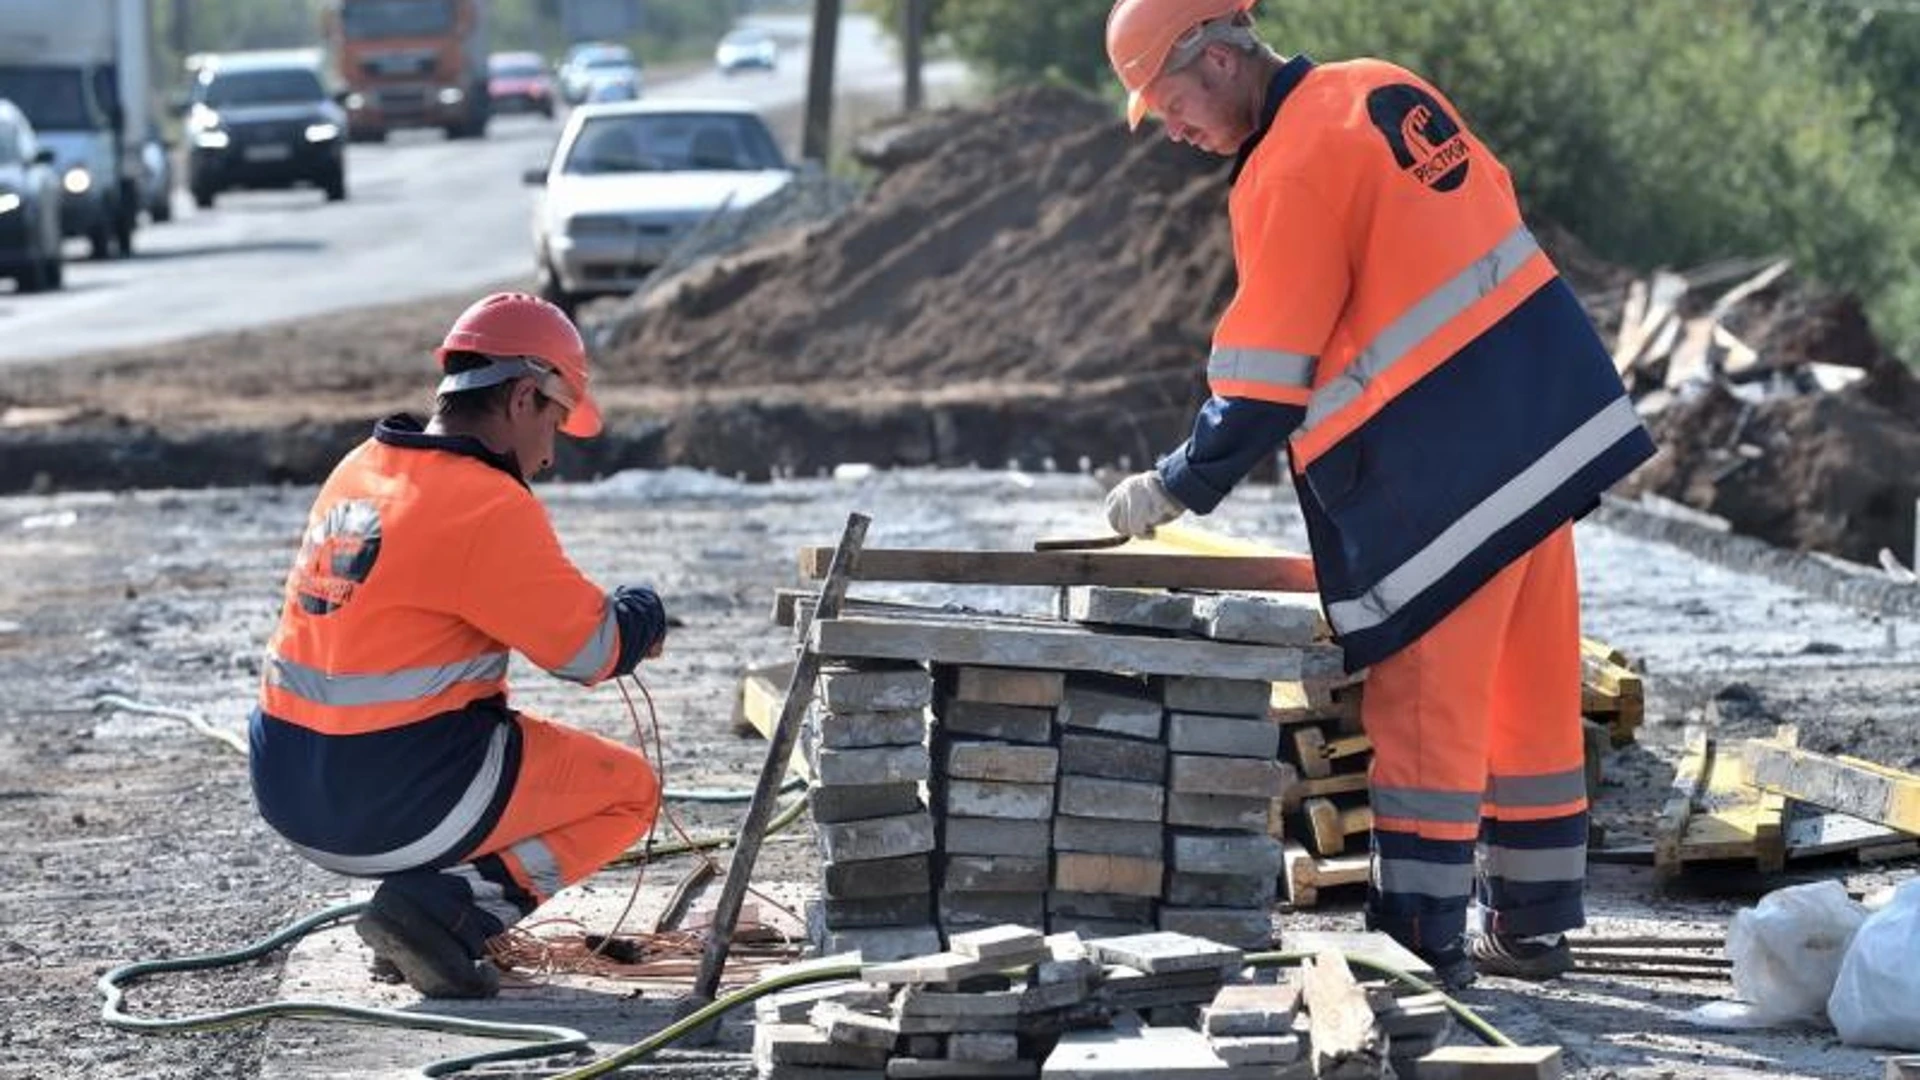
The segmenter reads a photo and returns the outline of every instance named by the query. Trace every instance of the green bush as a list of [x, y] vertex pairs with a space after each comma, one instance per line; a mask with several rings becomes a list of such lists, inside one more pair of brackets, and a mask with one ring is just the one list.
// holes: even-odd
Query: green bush
[[[1821, 10], [1751, 0], [1434, 0], [1413, 4], [1372, 0], [1267, 0], [1258, 13], [1264, 35], [1283, 53], [1306, 52], [1322, 60], [1375, 55], [1407, 66], [1440, 86], [1511, 168], [1529, 213], [1558, 221], [1607, 258], [1638, 267], [1681, 266], [1736, 254], [1789, 253], [1809, 275], [1865, 296], [1883, 337], [1908, 356], [1920, 357], [1920, 155], [1903, 150], [1895, 129], [1920, 130], [1920, 107], [1905, 90], [1920, 52], [1920, 29], [1875, 33]], [[1068, 82], [1118, 97], [1104, 57], [1102, 30], [1110, 0], [933, 0], [933, 23], [961, 56], [1001, 84], [1042, 78]], [[891, 15], [901, 0], [868, 0]]]

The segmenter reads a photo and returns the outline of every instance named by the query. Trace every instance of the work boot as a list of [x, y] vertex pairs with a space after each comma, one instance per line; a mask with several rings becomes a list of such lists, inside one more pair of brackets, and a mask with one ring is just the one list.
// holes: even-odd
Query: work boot
[[1474, 934], [1469, 940], [1468, 951], [1481, 974], [1535, 981], [1552, 980], [1572, 969], [1574, 965], [1571, 951], [1564, 934], [1523, 936], [1494, 933]]
[[1476, 981], [1478, 971], [1474, 959], [1464, 947], [1456, 946], [1442, 953], [1422, 955], [1422, 959], [1435, 971], [1435, 981], [1442, 990], [1452, 993], [1467, 989]]
[[374, 950], [377, 960], [388, 960], [410, 986], [428, 998], [489, 998], [499, 992], [499, 974], [490, 962], [474, 958], [457, 937], [430, 917], [422, 907], [398, 891], [384, 888], [376, 891], [367, 909], [354, 924], [357, 934]]

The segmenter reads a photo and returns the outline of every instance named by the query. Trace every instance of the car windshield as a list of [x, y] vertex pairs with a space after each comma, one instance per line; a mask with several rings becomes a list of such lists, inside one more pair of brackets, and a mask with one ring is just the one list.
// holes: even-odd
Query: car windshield
[[761, 120], [750, 114], [722, 113], [662, 113], [617, 115], [588, 119], [572, 145], [562, 172], [577, 175], [663, 171], [784, 169], [783, 158]]
[[249, 71], [233, 71], [217, 74], [204, 84], [201, 100], [208, 106], [216, 109], [225, 106], [307, 103], [324, 99], [326, 95], [317, 75], [308, 69], [262, 69]]
[[521, 58], [510, 58], [508, 59], [496, 59], [490, 63], [490, 73], [497, 76], [516, 77], [534, 77], [544, 74], [545, 68], [537, 59]]
[[11, 100], [35, 128], [41, 131], [70, 131], [91, 130], [101, 125], [93, 119], [80, 70], [72, 68], [29, 68], [0, 68], [0, 98]]
[[453, 0], [349, 0], [341, 6], [341, 24], [345, 37], [354, 40], [371, 40], [442, 35], [454, 29], [455, 20]]
[[722, 43], [729, 46], [738, 47], [759, 47], [769, 43], [771, 39], [765, 32], [756, 30], [738, 30], [730, 33], [723, 38]]
[[609, 55], [590, 59], [586, 64], [587, 70], [598, 71], [621, 70], [632, 69], [634, 65], [628, 57], [616, 55]]

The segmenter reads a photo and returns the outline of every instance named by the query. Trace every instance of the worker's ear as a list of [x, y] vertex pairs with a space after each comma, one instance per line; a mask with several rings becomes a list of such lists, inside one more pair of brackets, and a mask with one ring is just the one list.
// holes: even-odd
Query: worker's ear
[[537, 381], [530, 377], [515, 379], [507, 403], [507, 416], [510, 421], [516, 422], [539, 411]]

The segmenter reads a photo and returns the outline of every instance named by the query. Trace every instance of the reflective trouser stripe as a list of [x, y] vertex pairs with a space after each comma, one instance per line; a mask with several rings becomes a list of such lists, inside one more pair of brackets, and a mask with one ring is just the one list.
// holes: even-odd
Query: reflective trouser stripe
[[512, 844], [505, 852], [513, 857], [526, 878], [526, 883], [537, 902], [546, 902], [565, 885], [560, 867], [550, 848], [540, 839], [532, 838]]
[[1488, 845], [1483, 851], [1487, 876], [1511, 881], [1539, 883], [1583, 880], [1585, 875], [1586, 855], [1584, 847], [1529, 849]]
[[1381, 893], [1424, 896], [1439, 899], [1458, 899], [1467, 896], [1473, 887], [1475, 869], [1473, 863], [1433, 862], [1420, 860], [1378, 857], [1374, 860], [1374, 883]]
[[1481, 792], [1469, 792], [1375, 786], [1371, 790], [1371, 805], [1376, 819], [1462, 824], [1474, 824], [1480, 820], [1482, 801]]
[[469, 888], [473, 905], [500, 921], [503, 927], [510, 927], [527, 915], [531, 907], [524, 910], [510, 898], [505, 887], [483, 874], [471, 863], [464, 863], [450, 868], [443, 872], [460, 880]]
[[501, 723], [492, 733], [483, 762], [461, 798], [441, 821], [417, 840], [388, 852], [365, 855], [342, 855], [293, 844], [302, 855], [317, 865], [342, 874], [365, 877], [385, 876], [420, 867], [454, 853], [454, 848], [478, 826], [493, 800], [502, 778], [511, 728]]
[[1556, 807], [1584, 801], [1588, 795], [1584, 767], [1544, 775], [1494, 775], [1489, 778], [1487, 800], [1496, 813], [1502, 809]]
[[1487, 540], [1535, 507], [1621, 439], [1642, 426], [1630, 400], [1623, 396], [1597, 413], [1540, 458], [1457, 519], [1426, 546], [1384, 576], [1374, 587], [1357, 597], [1328, 604], [1328, 618], [1338, 634], [1354, 634], [1385, 622], [1478, 550]]
[[560, 678], [583, 684], [591, 682], [611, 666], [619, 643], [619, 631], [615, 606], [610, 598], [604, 603], [601, 621], [585, 643], [571, 659], [550, 673]]

